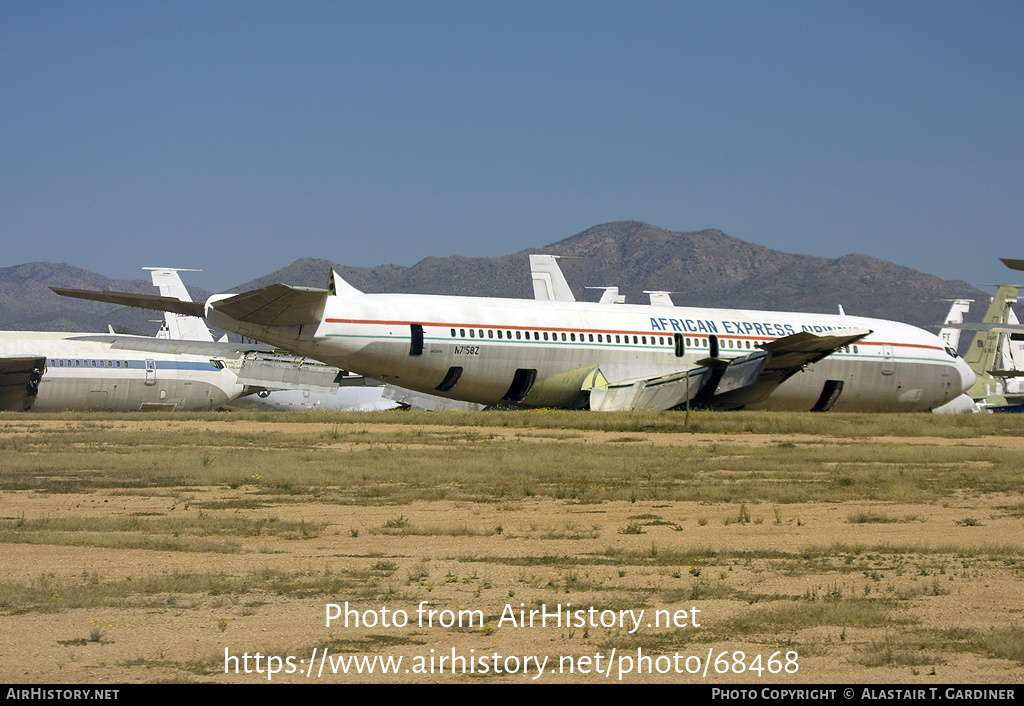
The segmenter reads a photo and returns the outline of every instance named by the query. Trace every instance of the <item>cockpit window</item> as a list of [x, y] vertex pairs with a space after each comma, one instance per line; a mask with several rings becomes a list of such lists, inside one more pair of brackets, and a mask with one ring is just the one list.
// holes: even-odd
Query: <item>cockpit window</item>
[[957, 351], [951, 347], [946, 345], [945, 349], [946, 353], [955, 359], [958, 357]]

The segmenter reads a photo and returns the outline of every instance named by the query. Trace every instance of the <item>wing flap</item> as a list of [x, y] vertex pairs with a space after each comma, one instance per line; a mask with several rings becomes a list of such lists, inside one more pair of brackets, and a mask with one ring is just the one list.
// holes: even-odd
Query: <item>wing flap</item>
[[[238, 374], [238, 381], [243, 384], [270, 389], [290, 389], [299, 388], [330, 392], [336, 391], [346, 375], [336, 367], [330, 366], [314, 361], [290, 358], [282, 359], [259, 356], [247, 356], [243, 361]], [[277, 388], [271, 383], [278, 383]]]
[[599, 368], [593, 371], [582, 388], [590, 390], [590, 409], [596, 411], [624, 411], [640, 409], [655, 409], [666, 410], [685, 404], [688, 399], [692, 399], [705, 383], [710, 373], [709, 368], [699, 367], [688, 370], [609, 383]]

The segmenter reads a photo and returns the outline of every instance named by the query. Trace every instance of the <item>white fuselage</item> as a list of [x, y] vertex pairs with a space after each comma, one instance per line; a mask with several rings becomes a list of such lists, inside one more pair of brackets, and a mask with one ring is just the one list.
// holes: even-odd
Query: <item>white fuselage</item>
[[[795, 313], [419, 295], [359, 293], [328, 297], [320, 325], [266, 326], [237, 321], [217, 312], [214, 297], [207, 303], [207, 320], [216, 325], [379, 380], [421, 392], [488, 405], [501, 403], [515, 389], [518, 370], [536, 371], [528, 395], [516, 401], [525, 406], [580, 408], [588, 403], [581, 385], [597, 367], [609, 381], [671, 373], [699, 366], [717, 344], [719, 357], [728, 359], [754, 352], [759, 345], [803, 331], [821, 334], [855, 328], [872, 330], [872, 334], [793, 375], [756, 407], [791, 410], [812, 410], [831, 384], [841, 382], [836, 411], [926, 411], [955, 398], [974, 381], [970, 369], [933, 334], [903, 323], [857, 317]], [[686, 350], [678, 357], [674, 337], [681, 334]], [[445, 389], [458, 368], [457, 382]]]
[[127, 411], [150, 409], [197, 411], [215, 409], [242, 393], [243, 386], [237, 383], [237, 376], [221, 362], [202, 356], [147, 353], [115, 348], [106, 343], [70, 340], [70, 337], [88, 334], [32, 332], [2, 332], [0, 336], [0, 356], [46, 356], [46, 366], [32, 410], [37, 411], [94, 410]]

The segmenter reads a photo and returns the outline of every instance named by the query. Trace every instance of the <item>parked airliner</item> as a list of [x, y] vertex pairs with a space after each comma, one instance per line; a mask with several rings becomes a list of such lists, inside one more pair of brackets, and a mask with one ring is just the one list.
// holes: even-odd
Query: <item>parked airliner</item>
[[[241, 393], [244, 388], [222, 360], [201, 355], [176, 355], [118, 349], [106, 342], [92, 340], [93, 334], [9, 331], [0, 333], [0, 361], [6, 370], [1, 378], [6, 392], [1, 409], [24, 411], [106, 410], [117, 411], [154, 409], [195, 411], [215, 409]], [[19, 373], [15, 366], [18, 361], [24, 362]], [[121, 340], [134, 337], [118, 336]]]
[[54, 288], [57, 294], [201, 316], [212, 325], [407, 389], [480, 404], [613, 410], [642, 408], [669, 409], [689, 402], [714, 409], [769, 408], [774, 409], [924, 411], [944, 404], [974, 384], [974, 372], [934, 334], [902, 323], [854, 316], [677, 307], [400, 294], [361, 293], [332, 271], [328, 289], [275, 285], [240, 294], [212, 295], [204, 305], [163, 297]]

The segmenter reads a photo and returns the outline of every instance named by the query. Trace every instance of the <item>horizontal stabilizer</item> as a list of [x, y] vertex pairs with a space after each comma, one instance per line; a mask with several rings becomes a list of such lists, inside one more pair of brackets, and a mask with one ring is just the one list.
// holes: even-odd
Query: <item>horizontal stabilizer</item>
[[17, 357], [0, 358], [0, 411], [29, 411], [33, 406], [46, 363], [46, 357], [25, 356]]
[[946, 324], [945, 328], [973, 331], [1019, 332], [1024, 331], [1024, 324], [1000, 323], [973, 323], [951, 324]]
[[999, 258], [1007, 267], [1011, 269], [1020, 271], [1024, 271], [1024, 260], [1015, 259]]
[[302, 287], [294, 287], [278, 283], [270, 286], [211, 302], [211, 308], [233, 319], [257, 325], [274, 326], [284, 326], [317, 323], [321, 321], [329, 291], [325, 289]]
[[62, 296], [91, 300], [153, 310], [171, 312], [191, 316], [203, 317], [205, 313], [203, 303], [182, 301], [173, 297], [115, 292], [105, 292], [51, 287], [52, 291]]

